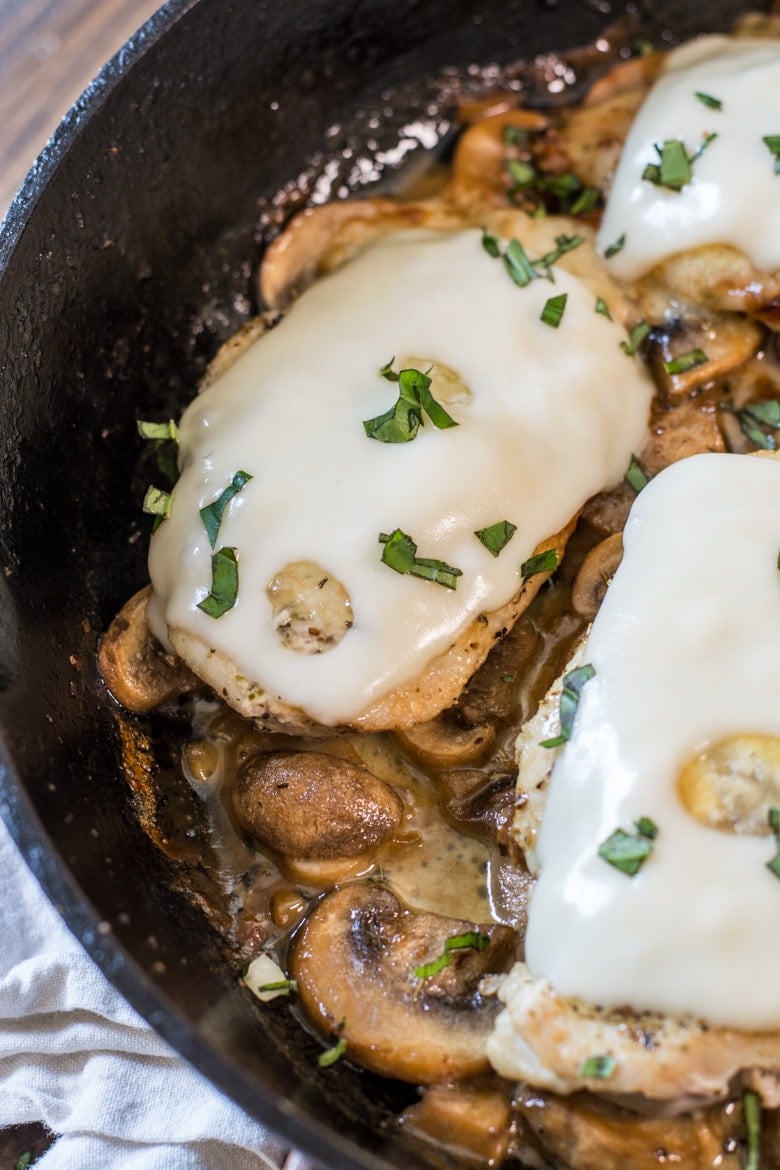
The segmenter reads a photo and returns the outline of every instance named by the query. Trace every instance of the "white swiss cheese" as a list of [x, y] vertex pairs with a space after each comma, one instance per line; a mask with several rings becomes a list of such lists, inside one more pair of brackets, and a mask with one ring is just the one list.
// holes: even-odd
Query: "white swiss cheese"
[[[520, 566], [542, 539], [559, 531], [591, 495], [621, 480], [632, 452], [643, 445], [651, 386], [638, 361], [621, 351], [624, 329], [595, 311], [595, 294], [575, 277], [556, 267], [554, 283], [538, 278], [522, 289], [512, 282], [501, 260], [487, 255], [477, 229], [454, 233], [407, 232], [387, 237], [305, 292], [285, 319], [250, 348], [191, 404], [181, 420], [181, 477], [174, 490], [172, 511], [152, 539], [149, 562], [153, 591], [149, 622], [163, 644], [178, 647], [182, 632], [231, 658], [237, 673], [329, 726], [348, 721], [394, 687], [414, 677], [479, 615], [508, 603], [520, 586]], [[335, 647], [319, 655], [299, 654], [282, 644], [272, 625], [266, 585], [287, 563], [313, 560], [342, 583], [351, 600], [355, 625]], [[447, 404], [459, 426], [440, 431], [427, 421], [414, 441], [400, 445], [383, 444], [367, 437], [362, 422], [390, 409], [399, 389], [377, 373], [386, 362], [410, 356], [449, 365], [470, 389], [468, 400]], [[225, 511], [217, 544], [238, 549], [239, 589], [235, 607], [216, 620], [196, 608], [211, 588], [211, 550], [198, 510], [217, 498], [239, 469], [254, 476]], [[380, 535], [400, 528], [415, 540], [419, 557], [441, 560], [463, 571], [455, 590], [397, 573], [381, 563]], [[497, 558], [473, 534], [504, 519], [517, 525], [517, 533]], [[569, 298], [558, 329], [540, 321], [547, 298], [565, 293]]]
[[[625, 235], [624, 247], [608, 261], [615, 276], [634, 280], [670, 255], [706, 245], [729, 244], [744, 253], [758, 269], [770, 272], [780, 268], [780, 174], [775, 174], [775, 157], [762, 138], [780, 135], [780, 41], [731, 39], [723, 36], [707, 36], [672, 51], [661, 75], [636, 116], [623, 149], [598, 236], [598, 248], [603, 252]], [[655, 146], [676, 138], [684, 143], [689, 158], [697, 152], [708, 134], [718, 135], [692, 164], [692, 180], [677, 192], [642, 178], [646, 166], [659, 161]], [[722, 103], [720, 110], [709, 107], [697, 96], [697, 92]]]
[[[531, 901], [525, 958], [532, 973], [548, 980], [559, 994], [609, 1008], [624, 1007], [701, 1018], [713, 1024], [755, 1030], [780, 1029], [780, 933], [774, 928], [780, 911], [780, 881], [766, 866], [777, 850], [773, 836], [740, 836], [704, 826], [682, 805], [676, 784], [682, 765], [714, 741], [744, 732], [780, 736], [780, 460], [726, 454], [704, 454], [675, 463], [652, 480], [635, 502], [625, 532], [625, 555], [593, 625], [583, 657], [597, 672], [582, 690], [572, 735], [555, 764], [538, 844], [541, 873]], [[659, 828], [653, 851], [635, 877], [627, 876], [598, 856], [599, 846], [619, 827], [630, 833], [640, 817], [649, 817]]]

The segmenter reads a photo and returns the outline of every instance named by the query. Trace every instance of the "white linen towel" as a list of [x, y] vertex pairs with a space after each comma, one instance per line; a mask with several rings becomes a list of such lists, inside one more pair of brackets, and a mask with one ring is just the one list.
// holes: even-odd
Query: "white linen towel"
[[311, 1166], [219, 1092], [157, 1036], [113, 988], [59, 918], [28, 869], [4, 823], [0, 819], [0, 1127], [41, 1121], [59, 1137], [35, 1164], [37, 1170], [82, 1170], [85, 1166], [107, 1170], [281, 1170], [312, 1170]]

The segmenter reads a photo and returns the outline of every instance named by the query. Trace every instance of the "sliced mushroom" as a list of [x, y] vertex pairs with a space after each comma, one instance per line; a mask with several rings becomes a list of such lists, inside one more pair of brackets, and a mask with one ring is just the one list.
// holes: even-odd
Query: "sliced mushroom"
[[[705, 318], [692, 316], [680, 320], [667, 332], [661, 335], [653, 352], [653, 365], [657, 382], [668, 395], [678, 396], [688, 394], [716, 378], [724, 377], [754, 357], [758, 352], [766, 331], [754, 321], [740, 314], [712, 314]], [[679, 372], [671, 373], [668, 368], [676, 361], [679, 365]]]
[[122, 706], [137, 714], [142, 714], [179, 695], [192, 690], [202, 684], [179, 658], [165, 653], [149, 630], [146, 619], [146, 608], [151, 589], [148, 585], [128, 601], [114, 619], [101, 640], [98, 651], [98, 666], [104, 681], [113, 695]]
[[301, 859], [318, 861], [359, 857], [391, 837], [401, 822], [404, 806], [395, 791], [365, 768], [333, 755], [312, 751], [279, 751], [251, 758], [239, 772], [233, 794], [234, 811], [241, 827], [256, 839], [280, 853]]
[[780, 737], [753, 734], [729, 736], [711, 745], [684, 766], [679, 775], [678, 784], [681, 799], [693, 816], [708, 827], [738, 834], [767, 835], [773, 832], [769, 822], [770, 808], [780, 808]]
[[618, 532], [599, 542], [585, 557], [572, 586], [571, 599], [574, 610], [582, 617], [591, 621], [598, 611], [610, 581], [621, 561], [623, 552], [622, 533]]
[[403, 751], [423, 767], [436, 771], [459, 766], [477, 764], [486, 759], [495, 744], [496, 728], [494, 723], [486, 721], [472, 727], [462, 721], [456, 708], [450, 708], [431, 721], [395, 731], [395, 737]]
[[[346, 1056], [371, 1071], [419, 1084], [458, 1081], [487, 1070], [486, 1043], [496, 1012], [496, 1005], [482, 998], [477, 987], [486, 973], [506, 969], [512, 961], [516, 935], [510, 928], [490, 925], [486, 927], [430, 914], [417, 915], [403, 908], [389, 889], [373, 882], [347, 885], [322, 899], [306, 922], [294, 946], [291, 974], [298, 982], [300, 1003], [311, 1020], [327, 1035], [339, 1028], [346, 1045]], [[447, 941], [472, 932], [488, 940], [483, 951], [472, 947], [447, 951]], [[450, 963], [428, 979], [414, 972], [448, 953]]]
[[353, 626], [354, 618], [350, 599], [342, 583], [319, 564], [309, 561], [298, 561], [286, 565], [271, 579], [266, 591], [272, 607], [273, 625], [283, 645], [291, 651], [302, 654], [320, 654], [336, 646]]

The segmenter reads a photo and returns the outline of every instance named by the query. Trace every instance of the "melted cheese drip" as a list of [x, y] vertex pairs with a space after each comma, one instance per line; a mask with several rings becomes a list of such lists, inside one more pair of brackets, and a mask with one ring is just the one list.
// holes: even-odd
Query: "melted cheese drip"
[[[151, 541], [152, 629], [164, 643], [177, 646], [181, 630], [229, 656], [239, 673], [330, 726], [351, 719], [389, 690], [416, 675], [482, 612], [505, 605], [520, 588], [519, 567], [542, 539], [560, 530], [590, 495], [618, 481], [644, 436], [651, 388], [638, 363], [620, 351], [623, 329], [595, 312], [595, 295], [577, 278], [556, 268], [554, 285], [541, 278], [520, 289], [484, 250], [478, 230], [455, 233], [406, 232], [386, 238], [305, 292], [286, 319], [249, 349], [190, 405], [181, 422], [181, 477], [174, 491], [173, 510]], [[355, 625], [335, 647], [319, 655], [301, 655], [284, 646], [273, 629], [266, 585], [287, 563], [314, 560], [342, 583], [351, 599]], [[443, 431], [426, 422], [412, 443], [391, 446], [367, 438], [361, 423], [391, 408], [398, 390], [377, 372], [392, 357], [410, 354], [449, 365], [472, 391], [466, 400], [446, 404], [459, 426]], [[240, 582], [237, 604], [216, 620], [196, 609], [211, 585], [211, 552], [198, 510], [218, 497], [239, 468], [254, 476], [225, 511], [217, 544], [238, 548]], [[440, 559], [463, 570], [455, 590], [394, 572], [380, 561], [379, 535], [400, 528], [416, 541], [419, 557]], [[506, 518], [519, 529], [498, 558], [490, 554], [473, 533]], [[539, 321], [547, 298], [567, 292], [566, 312], [557, 330]]]
[[[780, 882], [766, 866], [776, 851], [773, 836], [738, 836], [704, 826], [684, 808], [676, 784], [681, 766], [711, 742], [742, 731], [780, 736], [780, 575], [777, 564], [780, 535], [780, 462], [770, 459], [720, 454], [694, 456], [663, 471], [636, 499], [625, 533], [625, 554], [593, 626], [584, 655], [597, 673], [583, 688], [572, 737], [556, 761], [538, 845], [541, 873], [531, 904], [525, 955], [533, 974], [547, 978], [558, 992], [609, 1008], [623, 1007], [699, 1017], [715, 1024], [757, 1030], [780, 1028], [780, 934], [772, 927], [780, 910]], [[652, 854], [635, 877], [626, 876], [596, 855], [600, 845], [618, 826], [629, 832], [643, 815], [659, 826]]]
[[[666, 257], [704, 245], [723, 244], [737, 247], [760, 269], [770, 272], [780, 268], [780, 175], [774, 174], [774, 157], [762, 138], [780, 134], [780, 43], [709, 36], [670, 52], [664, 71], [638, 113], [626, 140], [598, 236], [598, 248], [603, 252], [625, 234], [625, 245], [609, 262], [614, 274], [625, 279], [636, 279]], [[646, 165], [659, 161], [655, 145], [670, 139], [682, 140], [690, 158], [710, 132], [718, 135], [692, 164], [692, 180], [677, 193], [641, 178]], [[696, 96], [697, 91], [723, 102], [721, 110], [708, 109]]]

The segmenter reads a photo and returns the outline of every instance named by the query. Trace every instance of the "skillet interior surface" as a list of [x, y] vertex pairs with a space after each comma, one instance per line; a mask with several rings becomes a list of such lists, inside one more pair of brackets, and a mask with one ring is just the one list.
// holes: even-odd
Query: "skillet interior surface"
[[[178, 414], [219, 345], [255, 309], [252, 276], [267, 232], [307, 197], [321, 198], [327, 175], [335, 186], [352, 182], [346, 158], [359, 111], [384, 109], [388, 142], [413, 110], [411, 82], [436, 106], [436, 135], [451, 119], [451, 82], [473, 62], [502, 64], [590, 43], [618, 20], [625, 33], [657, 42], [730, 26], [742, 3], [614, 4], [576, 0], [447, 0], [329, 0], [276, 4], [262, 0], [172, 0], [112, 62], [66, 120], [10, 211], [0, 243], [0, 411], [0, 722], [2, 738], [0, 809], [46, 892], [109, 978], [167, 1039], [241, 1105], [327, 1164], [348, 1168], [409, 1165], [410, 1149], [391, 1122], [404, 1094], [344, 1065], [322, 1072], [316, 1068], [316, 1046], [287, 1013], [258, 1011], [240, 989], [218, 933], [179, 888], [180, 859], [155, 847], [138, 823], [133, 795], [122, 768], [122, 719], [98, 678], [94, 660], [98, 636], [127, 597], [145, 582], [146, 523], [139, 513], [137, 420]], [[457, 1159], [414, 1148], [416, 1165], [456, 1165]]]

